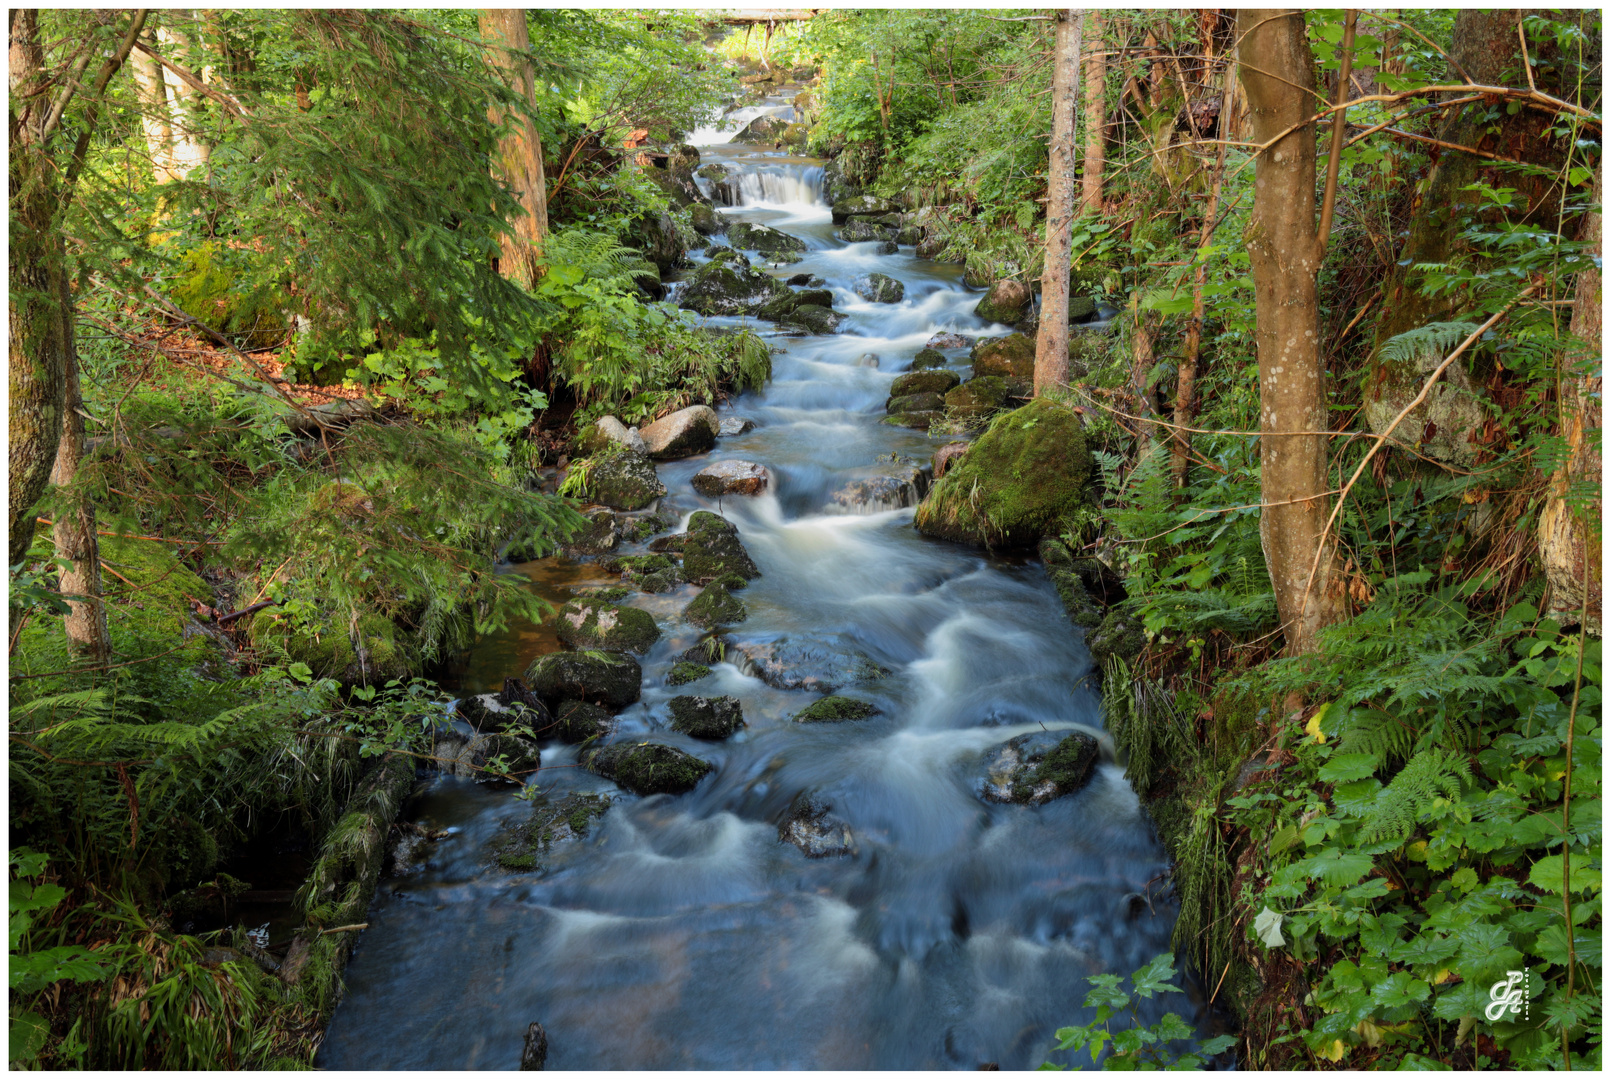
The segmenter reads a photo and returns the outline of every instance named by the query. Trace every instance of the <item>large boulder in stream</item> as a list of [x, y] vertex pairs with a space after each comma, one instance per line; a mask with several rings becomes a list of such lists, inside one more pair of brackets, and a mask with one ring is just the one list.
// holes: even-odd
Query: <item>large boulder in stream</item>
[[677, 297], [679, 306], [705, 316], [755, 315], [767, 303], [789, 293], [788, 287], [776, 278], [752, 266], [747, 256], [730, 248], [722, 248], [705, 264], [692, 272]]
[[823, 335], [835, 333], [847, 316], [831, 310], [832, 294], [827, 290], [804, 290], [797, 292], [791, 290], [763, 306], [755, 313], [757, 317], [774, 321], [782, 326], [804, 330], [809, 333]]
[[[879, 241], [895, 248], [898, 231], [895, 227], [860, 219], [851, 219], [840, 229], [838, 235], [841, 240], [850, 243], [870, 241]], [[894, 254], [893, 250], [886, 253]]]
[[605, 736], [613, 732], [615, 728], [615, 718], [609, 711], [598, 705], [586, 701], [568, 700], [560, 703], [555, 713], [554, 732], [563, 742], [574, 744]]
[[694, 475], [690, 482], [695, 491], [708, 498], [736, 495], [741, 496], [753, 496], [761, 494], [768, 486], [770, 477], [765, 467], [755, 463], [730, 459], [714, 463]]
[[1015, 333], [1005, 337], [982, 340], [975, 345], [970, 353], [974, 376], [998, 376], [1030, 382], [1034, 380], [1035, 342], [1023, 334]]
[[645, 653], [661, 634], [650, 613], [637, 608], [616, 606], [593, 598], [580, 598], [569, 602], [559, 609], [555, 622], [558, 635], [567, 645], [579, 649]]
[[753, 144], [774, 144], [780, 142], [790, 123], [779, 117], [770, 115], [763, 115], [755, 118], [743, 129], [732, 137], [731, 142]]
[[1029, 285], [1013, 279], [1005, 279], [995, 282], [975, 307], [974, 314], [987, 321], [1011, 325], [1019, 321], [1029, 310], [1033, 297], [1033, 292]]
[[832, 814], [832, 804], [818, 793], [804, 792], [793, 801], [779, 827], [779, 842], [796, 845], [808, 858], [822, 858], [856, 854], [857, 850], [853, 832], [847, 823]]
[[943, 395], [959, 384], [961, 377], [954, 372], [944, 369], [913, 370], [900, 375], [890, 384], [889, 397], [886, 402], [886, 410], [891, 411], [890, 403], [897, 399], [915, 394], [928, 393]]
[[762, 254], [797, 253], [807, 251], [807, 244], [803, 239], [762, 224], [739, 222], [728, 226], [725, 232], [732, 247], [756, 251]]
[[583, 755], [582, 764], [590, 771], [613, 781], [626, 790], [642, 795], [662, 793], [679, 794], [692, 789], [713, 769], [712, 764], [678, 749], [663, 744], [618, 742]]
[[852, 219], [862, 217], [878, 217], [899, 212], [900, 207], [890, 200], [871, 195], [856, 195], [842, 198], [832, 203], [831, 208], [832, 220], [834, 224], [843, 224]]
[[616, 449], [594, 460], [588, 479], [588, 485], [593, 498], [607, 506], [628, 511], [642, 509], [667, 493], [667, 489], [659, 479], [653, 462], [643, 454], [612, 443]]
[[740, 703], [735, 697], [725, 696], [711, 698], [683, 695], [671, 699], [668, 705], [672, 718], [669, 728], [698, 739], [719, 740], [728, 738], [745, 725]]
[[695, 405], [670, 414], [642, 428], [640, 432], [649, 457], [655, 460], [675, 460], [706, 452], [714, 447], [721, 422], [714, 410], [704, 405]]
[[539, 657], [526, 669], [525, 680], [535, 693], [552, 706], [567, 700], [587, 701], [608, 709], [619, 710], [637, 701], [641, 693], [642, 669], [636, 659], [624, 653], [598, 653], [558, 652]]
[[853, 289], [859, 297], [870, 302], [892, 304], [901, 302], [904, 298], [904, 283], [883, 273], [872, 273], [855, 278]]
[[1046, 535], [1056, 535], [1084, 499], [1093, 464], [1081, 422], [1069, 408], [1042, 397], [1015, 411], [1000, 414], [983, 434], [931, 489], [917, 511], [913, 525], [926, 535], [993, 548], [1029, 547]]
[[1094, 737], [1084, 732], [1067, 734], [1034, 732], [1011, 739], [989, 759], [980, 792], [987, 801], [1031, 805], [1038, 805], [1079, 791], [1089, 783], [1100, 757], [1100, 745]]
[[640, 215], [628, 226], [627, 239], [629, 245], [638, 248], [659, 270], [662, 276], [686, 262], [687, 250], [675, 222], [668, 212], [662, 211], [651, 211]]
[[688, 581], [698, 584], [711, 582], [727, 574], [734, 574], [747, 580], [760, 577], [760, 572], [739, 539], [737, 527], [723, 518], [706, 511], [696, 511], [690, 518], [683, 548], [683, 572]]

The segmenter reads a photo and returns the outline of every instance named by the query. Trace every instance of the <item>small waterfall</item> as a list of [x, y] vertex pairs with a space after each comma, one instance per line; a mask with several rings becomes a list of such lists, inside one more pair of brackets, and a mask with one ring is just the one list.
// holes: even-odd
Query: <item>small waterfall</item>
[[824, 171], [821, 166], [781, 165], [764, 167], [736, 173], [727, 182], [737, 189], [739, 207], [770, 207], [796, 205], [823, 206], [822, 185]]

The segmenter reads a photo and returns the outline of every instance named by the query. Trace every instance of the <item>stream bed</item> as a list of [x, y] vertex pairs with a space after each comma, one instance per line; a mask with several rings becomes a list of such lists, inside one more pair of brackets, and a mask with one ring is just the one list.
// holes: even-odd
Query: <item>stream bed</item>
[[[533, 813], [508, 790], [440, 776], [408, 814], [447, 835], [421, 873], [382, 881], [318, 1063], [341, 1069], [516, 1069], [527, 1024], [543, 1023], [554, 1069], [1023, 1069], [1051, 1060], [1089, 1068], [1089, 1056], [1054, 1053], [1056, 1027], [1088, 1020], [1086, 975], [1131, 972], [1168, 947], [1176, 910], [1162, 883], [1167, 861], [1132, 790], [1108, 752], [1085, 789], [1037, 807], [989, 803], [978, 793], [986, 752], [1021, 733], [1101, 729], [1090, 658], [1040, 566], [925, 538], [912, 529], [911, 493], [878, 501], [836, 496], [851, 483], [889, 473], [892, 453], [926, 464], [941, 439], [880, 423], [889, 385], [936, 332], [1005, 333], [971, 314], [980, 293], [962, 287], [959, 268], [838, 240], [820, 191], [821, 162], [726, 143], [727, 131], [697, 132], [702, 157], [736, 172], [743, 205], [721, 209], [731, 219], [765, 223], [806, 239], [805, 257], [773, 273], [820, 275], [849, 319], [832, 337], [785, 336], [752, 321], [775, 347], [773, 381], [721, 410], [757, 425], [700, 456], [659, 464], [667, 515], [717, 510], [735, 524], [762, 575], [739, 595], [750, 614], [725, 635], [736, 643], [782, 645], [816, 665], [861, 665], [864, 677], [842, 691], [877, 705], [878, 715], [856, 723], [798, 724], [790, 718], [821, 693], [774, 686], [728, 662], [689, 686], [667, 686], [668, 669], [703, 633], [681, 618], [696, 586], [624, 600], [653, 614], [663, 635], [643, 659], [643, 698], [621, 714], [614, 739], [665, 742], [711, 761], [716, 769], [687, 795], [635, 797], [576, 766], [577, 747], [545, 743], [538, 781], [553, 799], [573, 791], [610, 793], [614, 803], [579, 839], [551, 846], [535, 871], [510, 873], [491, 864], [485, 848], [501, 828]], [[489, 692], [559, 643], [544, 628], [525, 626], [477, 645], [454, 692]], [[814, 860], [779, 839], [779, 823], [801, 792], [817, 792], [854, 833], [854, 853]], [[748, 727], [723, 742], [703, 742], [668, 730], [667, 701], [677, 694], [736, 696]], [[695, 471], [729, 457], [765, 465], [772, 485], [758, 498], [703, 499], [689, 485]], [[556, 557], [520, 568], [556, 606], [582, 585], [617, 583], [596, 566]], [[906, 297], [896, 305], [865, 302], [851, 290], [854, 278], [876, 270], [902, 281]], [[950, 349], [950, 366], [967, 376], [966, 349]], [[738, 115], [789, 111], [780, 98]], [[1165, 1005], [1190, 1018], [1192, 1005], [1176, 994]]]

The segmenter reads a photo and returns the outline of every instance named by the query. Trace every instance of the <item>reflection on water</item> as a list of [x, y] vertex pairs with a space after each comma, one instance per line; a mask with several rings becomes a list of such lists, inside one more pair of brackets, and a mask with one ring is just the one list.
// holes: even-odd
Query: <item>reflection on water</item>
[[[750, 617], [728, 633], [736, 648], [829, 668], [871, 661], [888, 674], [845, 688], [880, 711], [863, 722], [804, 725], [790, 718], [818, 695], [769, 685], [752, 665], [726, 662], [687, 688], [664, 685], [670, 664], [702, 635], [680, 617], [695, 588], [627, 600], [653, 613], [664, 634], [644, 659], [644, 697], [621, 715], [618, 738], [659, 740], [701, 755], [717, 768], [685, 796], [621, 797], [582, 841], [555, 845], [540, 869], [516, 875], [490, 868], [483, 847], [503, 824], [530, 816], [528, 805], [461, 780], [437, 779], [416, 814], [451, 833], [424, 874], [384, 883], [348, 975], [350, 990], [330, 1029], [321, 1063], [336, 1068], [514, 1068], [527, 1024], [539, 1020], [550, 1034], [549, 1068], [569, 1069], [1030, 1068], [1047, 1059], [1088, 1064], [1051, 1051], [1055, 1027], [1091, 1018], [1081, 1006], [1089, 973], [1131, 971], [1167, 947], [1175, 910], [1158, 892], [1165, 859], [1120, 769], [1108, 761], [1084, 791], [1037, 808], [988, 804], [975, 793], [985, 754], [1008, 738], [1031, 732], [1101, 728], [1088, 655], [1040, 569], [918, 536], [909, 508], [847, 515], [832, 496], [848, 483], [892, 471], [891, 453], [925, 464], [940, 439], [878, 423], [890, 384], [935, 331], [987, 332], [954, 268], [837, 241], [820, 197], [820, 163], [728, 145], [722, 132], [702, 132], [705, 160], [728, 164], [746, 197], [730, 218], [765, 222], [808, 238], [814, 249], [779, 274], [820, 274], [850, 320], [837, 337], [775, 337], [774, 381], [729, 406], [758, 425], [704, 456], [660, 465], [667, 513], [717, 508], [735, 523], [763, 575], [740, 594]], [[777, 826], [796, 795], [815, 791], [854, 832], [855, 854], [813, 861], [778, 839]], [[543, 628], [521, 627], [481, 642], [456, 675], [463, 691], [490, 690], [559, 643]], [[702, 743], [666, 730], [668, 700], [677, 693], [737, 696], [749, 726], [724, 743]], [[690, 489], [690, 476], [724, 457], [764, 463], [775, 485], [759, 499], [704, 500]], [[593, 566], [554, 558], [518, 568], [556, 606], [581, 585], [614, 583]], [[554, 793], [616, 790], [576, 766], [576, 747], [545, 746], [540, 782]], [[903, 280], [907, 299], [896, 305], [867, 304], [850, 291], [855, 278], [874, 269]], [[966, 350], [949, 351], [952, 367], [966, 376]]]

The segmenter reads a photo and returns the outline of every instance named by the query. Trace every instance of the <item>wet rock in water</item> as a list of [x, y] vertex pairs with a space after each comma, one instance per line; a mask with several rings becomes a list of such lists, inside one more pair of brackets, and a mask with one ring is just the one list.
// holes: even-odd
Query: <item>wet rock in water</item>
[[826, 694], [841, 686], [878, 679], [890, 674], [887, 670], [858, 651], [818, 640], [783, 638], [772, 642], [741, 643], [727, 648], [727, 659], [736, 659], [734, 652], [742, 656], [746, 671], [777, 689], [807, 689]]
[[727, 739], [745, 725], [739, 700], [730, 696], [710, 698], [684, 695], [673, 698], [668, 704], [672, 718], [669, 728], [695, 738], [713, 740]]
[[724, 460], [707, 466], [692, 477], [691, 484], [695, 491], [708, 498], [714, 498], [731, 495], [744, 496], [754, 496], [766, 491], [770, 479], [768, 471], [760, 464], [736, 460]]
[[712, 582], [690, 603], [684, 613], [686, 619], [696, 625], [708, 629], [739, 623], [747, 620], [747, 611], [742, 601], [730, 594], [726, 587], [718, 582]]
[[1040, 542], [1038, 550], [1046, 570], [1070, 619], [1075, 625], [1090, 629], [1098, 627], [1104, 619], [1104, 611], [1089, 594], [1079, 574], [1075, 573], [1073, 556], [1060, 539], [1045, 536]]
[[960, 383], [960, 377], [957, 373], [947, 370], [914, 370], [900, 375], [892, 382], [889, 391], [889, 398], [886, 403], [905, 396], [922, 393], [932, 393], [943, 395]]
[[[501, 732], [518, 727], [524, 727], [541, 736], [553, 722], [549, 711], [534, 693], [527, 691], [529, 700], [505, 702], [500, 694], [486, 694], [460, 699], [455, 708], [456, 714], [478, 732]], [[505, 680], [523, 685], [519, 680]]]
[[584, 700], [612, 709], [620, 709], [638, 700], [641, 691], [642, 671], [636, 659], [623, 653], [584, 653], [560, 652], [539, 657], [527, 668], [525, 680], [541, 698], [552, 706], [566, 699]]
[[907, 413], [894, 413], [882, 419], [881, 423], [890, 426], [896, 426], [919, 430], [928, 430], [933, 423], [943, 417], [943, 412], [935, 410]]
[[990, 547], [1020, 547], [1035, 544], [1042, 536], [1058, 534], [1085, 499], [1093, 464], [1081, 423], [1070, 409], [1042, 397], [1013, 412], [1000, 414], [960, 461], [954, 462], [930, 490], [914, 517], [915, 528], [929, 536]]
[[695, 405], [670, 414], [640, 430], [648, 451], [648, 456], [656, 460], [671, 460], [684, 458], [708, 451], [714, 446], [720, 422], [714, 410], [705, 405]]
[[688, 581], [697, 584], [708, 583], [725, 574], [734, 573], [746, 579], [761, 577], [760, 572], [739, 539], [737, 527], [723, 518], [705, 511], [696, 511], [690, 518], [683, 551], [683, 572]]
[[801, 238], [768, 226], [746, 222], [740, 222], [729, 225], [726, 233], [730, 244], [736, 248], [751, 250], [767, 255], [788, 252], [804, 252], [807, 248], [806, 242]]
[[819, 305], [801, 304], [778, 320], [782, 325], [802, 330], [810, 334], [824, 336], [836, 333], [848, 316]]
[[972, 444], [966, 441], [954, 441], [942, 445], [935, 453], [932, 460], [933, 480], [939, 480], [944, 476], [953, 463], [964, 455]]
[[890, 399], [886, 404], [887, 411], [894, 414], [904, 414], [941, 411], [946, 407], [946, 397], [940, 394], [929, 392], [921, 392]]
[[855, 195], [840, 199], [832, 203], [831, 210], [833, 224], [842, 224], [855, 217], [874, 217], [898, 212], [900, 208], [893, 201], [870, 195]]
[[830, 495], [831, 502], [854, 512], [871, 513], [914, 506], [920, 501], [927, 485], [927, 475], [919, 468], [914, 466], [903, 471], [901, 475], [885, 475], [851, 481]]
[[710, 763], [676, 748], [661, 744], [619, 742], [584, 754], [583, 763], [587, 769], [612, 781], [629, 791], [642, 795], [662, 793], [679, 794], [692, 789], [714, 768]]
[[981, 793], [989, 801], [1031, 805], [1039, 805], [1079, 791], [1089, 783], [1100, 756], [1100, 746], [1095, 738], [1083, 732], [1061, 733], [1034, 732], [1014, 738], [1001, 747], [987, 765]]
[[615, 718], [609, 711], [593, 703], [576, 700], [567, 700], [560, 704], [555, 712], [554, 733], [562, 742], [577, 743], [610, 734], [615, 728]]
[[747, 257], [732, 248], [723, 247], [714, 251], [709, 262], [693, 271], [677, 296], [678, 306], [706, 316], [756, 314], [763, 306], [788, 292], [788, 287], [769, 274], [751, 265]]
[[[586, 513], [587, 523], [563, 545], [563, 550], [572, 557], [584, 557], [606, 553], [615, 549], [618, 543], [616, 514], [608, 510], [595, 510]], [[511, 553], [510, 561], [525, 561], [515, 559]]]
[[956, 333], [947, 331], [937, 333], [928, 340], [925, 347], [932, 349], [968, 348], [973, 345], [972, 339]]
[[896, 238], [897, 245], [906, 246], [916, 246], [923, 241], [925, 234], [923, 228], [916, 226], [905, 226], [900, 229]]
[[687, 533], [679, 533], [659, 538], [652, 541], [649, 546], [649, 551], [657, 553], [681, 553], [684, 549], [687, 537]]
[[674, 561], [662, 554], [624, 557], [612, 560], [608, 565], [610, 569], [620, 571], [625, 579], [632, 582], [645, 592], [656, 593], [668, 591], [682, 583], [681, 573]]
[[1128, 662], [1134, 661], [1140, 654], [1145, 645], [1144, 629], [1140, 620], [1131, 614], [1118, 610], [1109, 612], [1094, 631], [1087, 635], [1086, 646], [1097, 668], [1102, 669], [1110, 658], [1117, 657]]
[[756, 312], [757, 317], [787, 324], [802, 307], [810, 306], [831, 309], [833, 300], [832, 291], [824, 289], [803, 289], [796, 291], [792, 291], [766, 304]]
[[865, 301], [890, 304], [898, 303], [904, 299], [905, 287], [901, 281], [881, 273], [871, 273], [856, 278], [853, 284], [853, 291]]
[[712, 635], [705, 638], [681, 654], [680, 661], [698, 665], [711, 665], [727, 660], [732, 644], [720, 636]]
[[651, 614], [640, 609], [613, 605], [589, 598], [581, 598], [567, 602], [559, 611], [555, 623], [559, 638], [572, 648], [581, 649], [644, 653], [661, 635]]
[[753, 420], [741, 417], [723, 417], [720, 421], [718, 431], [719, 437], [731, 437], [744, 434], [754, 429], [756, 425]]
[[529, 1025], [524, 1039], [520, 1061], [519, 1071], [545, 1071], [546, 1058], [548, 1051], [548, 1037], [542, 1025], [536, 1021]]
[[577, 840], [587, 835], [593, 822], [607, 812], [611, 804], [609, 795], [594, 793], [571, 793], [558, 800], [540, 796], [533, 800], [529, 814], [506, 823], [488, 843], [486, 850], [494, 864], [508, 871], [525, 872], [541, 869], [541, 859], [554, 844]]
[[628, 598], [633, 594], [634, 590], [624, 586], [581, 586], [573, 589], [573, 595], [595, 599], [608, 603], [615, 603]]
[[725, 220], [713, 207], [701, 202], [694, 202], [688, 208], [691, 224], [695, 231], [702, 235], [707, 236], [717, 235], [723, 232], [725, 227]]
[[1035, 342], [1021, 333], [1015, 333], [1002, 338], [982, 340], [971, 349], [970, 356], [974, 376], [999, 376], [1033, 382], [1034, 376]]
[[1024, 391], [1023, 385], [999, 376], [983, 376], [973, 378], [948, 392], [945, 396], [945, 406], [950, 417], [963, 419], [984, 419], [1017, 404], [1015, 391]]
[[790, 286], [805, 286], [813, 283], [813, 275], [806, 273], [799, 273], [786, 278], [785, 283]]
[[1070, 323], [1085, 323], [1095, 318], [1098, 311], [1098, 304], [1095, 298], [1090, 296], [1070, 296], [1068, 314]]
[[896, 246], [894, 238], [897, 234], [897, 230], [889, 226], [863, 220], [850, 220], [838, 231], [838, 237], [845, 242], [852, 243], [871, 241], [877, 241], [889, 244], [892, 248]]
[[746, 127], [732, 137], [731, 142], [755, 144], [764, 143], [776, 143], [780, 141], [788, 126], [788, 122], [778, 117], [769, 115], [761, 115], [752, 120]]
[[796, 845], [808, 858], [821, 858], [856, 854], [854, 835], [849, 825], [831, 813], [832, 804], [816, 793], [803, 793], [794, 800], [779, 827], [779, 842]]
[[710, 674], [711, 668], [703, 664], [681, 660], [673, 665], [666, 678], [666, 685], [671, 686], [678, 686], [699, 680]]
[[859, 367], [877, 369], [880, 365], [880, 357], [876, 354], [868, 352], [859, 355], [854, 362], [855, 366]]
[[596, 425], [597, 432], [612, 443], [616, 443], [639, 454], [647, 454], [647, 448], [636, 427], [629, 428], [613, 415], [606, 415], [599, 420]]
[[1028, 284], [1010, 279], [1004, 279], [994, 283], [976, 305], [974, 315], [988, 321], [1011, 325], [1023, 317], [1030, 309], [1034, 293]]
[[594, 499], [613, 508], [628, 511], [642, 509], [668, 492], [659, 479], [654, 464], [647, 456], [622, 447], [594, 461], [588, 476], [588, 485]]
[[947, 363], [947, 358], [936, 349], [924, 348], [915, 355], [912, 364], [912, 370], [916, 371], [928, 369], [943, 368]]
[[[458, 745], [444, 769], [455, 776], [471, 777], [484, 782], [524, 781], [540, 767], [540, 751], [536, 743], [524, 737], [499, 732], [489, 733], [477, 733]], [[501, 758], [502, 768], [494, 771], [494, 765]], [[447, 743], [439, 741], [439, 751]]]
[[796, 713], [792, 718], [797, 723], [810, 723], [837, 722], [863, 719], [879, 714], [879, 710], [870, 703], [842, 696], [831, 695], [822, 698]]

